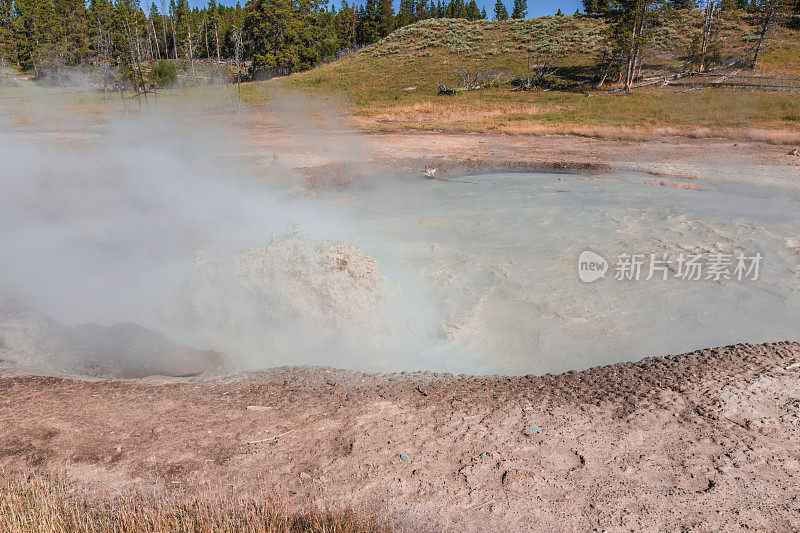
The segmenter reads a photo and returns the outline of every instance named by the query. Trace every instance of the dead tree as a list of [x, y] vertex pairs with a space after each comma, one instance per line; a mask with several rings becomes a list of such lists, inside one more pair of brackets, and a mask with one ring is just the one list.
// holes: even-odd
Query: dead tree
[[760, 53], [760, 52], [764, 45], [768, 35], [769, 31], [774, 24], [775, 14], [775, 8], [772, 1], [768, 1], [765, 8], [764, 18], [761, 31], [759, 35], [759, 38], [755, 47], [752, 61], [750, 67], [755, 70]]
[[171, 27], [173, 40], [174, 58], [177, 62], [178, 58], [178, 44], [175, 25], [174, 23], [175, 13], [172, 13], [172, 15], [169, 20], [170, 20], [170, 25]]
[[635, 8], [632, 14], [633, 18], [631, 30], [630, 45], [627, 61], [625, 80], [625, 89], [629, 91], [632, 87], [635, 77], [636, 67], [639, 61], [642, 47], [644, 28], [648, 2], [647, 0], [637, 0], [635, 3]]
[[210, 50], [208, 38], [208, 31], [207, 20], [205, 17], [203, 21], [203, 26], [204, 30], [203, 32], [205, 36], [205, 40], [206, 50], [207, 59], [210, 59]]
[[598, 71], [599, 79], [595, 87], [599, 89], [603, 87], [608, 76], [614, 67], [620, 68], [620, 57], [612, 51], [606, 50], [603, 54], [600, 65], [606, 64], [601, 75]]
[[162, 29], [164, 44], [164, 58], [167, 59], [169, 58], [168, 46], [167, 31], [166, 5], [165, 0], [161, 0], [161, 9], [162, 25]]
[[701, 71], [705, 70], [706, 55], [707, 53], [711, 38], [713, 21], [717, 6], [716, 0], [707, 0], [704, 12], [704, 21], [701, 44], [700, 55], [700, 69]]
[[155, 42], [156, 50], [157, 55], [159, 60], [163, 57], [161, 57], [160, 45], [158, 39], [157, 31], [156, 30], [154, 25], [154, 21], [151, 19], [150, 21], [150, 25], [152, 29], [153, 35], [153, 41]]
[[[145, 103], [149, 110], [149, 105], [147, 97], [147, 90], [141, 68], [141, 51], [139, 42], [138, 31], [136, 27], [132, 30], [128, 20], [128, 10], [126, 9], [123, 14], [123, 24], [125, 35], [131, 58], [131, 64], [134, 74], [134, 80], [136, 80], [137, 94], [141, 110], [141, 95], [144, 95]], [[138, 74], [138, 80], [135, 79]]]
[[194, 51], [192, 38], [191, 27], [191, 23], [187, 23], [187, 30], [188, 52], [188, 57], [190, 62], [192, 77], [192, 85], [194, 85], [196, 78], [195, 70], [194, 65]]
[[482, 89], [483, 88], [496, 86], [507, 81], [507, 75], [501, 72], [491, 69], [474, 71], [464, 68], [460, 68], [455, 70], [455, 74], [460, 80], [460, 86], [456, 88], [450, 88], [441, 83], [438, 84], [439, 90], [439, 95], [454, 95], [458, 92]]
[[219, 40], [218, 29], [217, 17], [215, 15], [214, 24], [214, 30], [216, 46], [217, 60], [218, 62], [221, 61], [221, 57]]
[[464, 68], [456, 69], [456, 75], [460, 78], [461, 82], [460, 90], [473, 90], [488, 87], [495, 86], [501, 83], [505, 75], [502, 73], [491, 69], [479, 71], [473, 71]]
[[240, 65], [241, 45], [242, 47], [241, 31], [238, 26], [234, 26], [235, 51], [236, 69], [237, 93], [237, 111], [241, 106], [241, 82]]
[[556, 72], [557, 67], [553, 66], [553, 59], [550, 53], [542, 56], [536, 55], [528, 59], [527, 75], [520, 78], [514, 81], [515, 91], [528, 91], [545, 88], [548, 83], [548, 79]]

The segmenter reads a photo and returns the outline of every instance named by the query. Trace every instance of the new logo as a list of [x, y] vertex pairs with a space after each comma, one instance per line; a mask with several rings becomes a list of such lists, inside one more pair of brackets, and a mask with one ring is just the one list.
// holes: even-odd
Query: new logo
[[596, 253], [588, 250], [581, 253], [578, 260], [578, 272], [580, 280], [586, 283], [590, 283], [604, 277], [605, 274], [608, 269], [608, 263], [603, 257]]

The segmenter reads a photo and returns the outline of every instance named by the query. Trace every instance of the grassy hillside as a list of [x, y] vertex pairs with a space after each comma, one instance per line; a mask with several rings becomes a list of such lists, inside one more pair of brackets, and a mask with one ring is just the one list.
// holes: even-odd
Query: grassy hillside
[[[355, 113], [361, 125], [371, 129], [420, 129], [466, 131], [500, 131], [514, 133], [562, 132], [601, 134], [601, 128], [668, 131], [699, 134], [724, 134], [727, 130], [759, 129], [796, 130], [800, 125], [800, 107], [798, 93], [754, 92], [735, 89], [709, 89], [685, 92], [673, 87], [642, 88], [631, 95], [610, 94], [609, 89], [595, 90], [592, 81], [597, 74], [596, 61], [602, 50], [605, 23], [595, 18], [565, 16], [500, 22], [435, 19], [404, 27], [379, 42], [343, 59], [288, 77], [249, 85], [244, 90], [245, 97], [255, 102], [278, 90], [342, 96]], [[501, 71], [509, 79], [526, 74], [530, 60], [551, 56], [556, 70], [554, 91], [514, 92], [510, 84], [448, 96], [437, 96], [439, 82], [456, 87], [459, 82], [456, 69]], [[695, 15], [679, 14], [670, 24], [656, 29], [644, 61], [644, 73], [681, 69], [692, 39], [702, 23]], [[759, 67], [761, 72], [800, 77], [800, 32], [782, 28], [774, 35]], [[735, 57], [750, 47], [758, 31], [744, 15], [735, 13], [716, 23], [722, 58]]]

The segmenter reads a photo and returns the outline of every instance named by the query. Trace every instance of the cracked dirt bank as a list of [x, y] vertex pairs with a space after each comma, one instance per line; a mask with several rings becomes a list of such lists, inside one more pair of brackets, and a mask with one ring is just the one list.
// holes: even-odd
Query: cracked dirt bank
[[800, 359], [800, 343], [776, 343], [763, 345], [738, 345], [554, 375], [515, 377], [476, 377], [421, 373], [377, 375], [318, 368], [280, 368], [260, 373], [211, 379], [120, 381], [89, 381], [15, 375], [8, 368], [0, 379], [0, 466], [10, 470], [60, 472], [75, 483], [75, 489], [105, 496], [138, 489], [207, 496], [221, 492], [253, 497], [272, 492], [291, 506], [348, 506], [385, 516], [400, 530], [522, 531], [567, 530], [792, 530], [800, 526], [800, 447], [800, 369], [791, 365]]

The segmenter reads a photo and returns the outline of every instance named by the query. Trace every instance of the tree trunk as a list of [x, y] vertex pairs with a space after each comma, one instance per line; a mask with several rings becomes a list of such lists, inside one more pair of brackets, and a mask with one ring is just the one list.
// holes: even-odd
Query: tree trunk
[[157, 33], [154, 25], [154, 21], [150, 20], [153, 33], [153, 39], [155, 43], [156, 48], [156, 52], [159, 60], [162, 59], [160, 49], [160, 45], [159, 45]]
[[753, 59], [751, 64], [751, 68], [755, 69], [756, 67], [759, 55], [765, 41], [774, 14], [774, 10], [772, 5], [770, 5], [767, 12], [765, 16], [764, 22], [760, 36], [756, 46]]
[[237, 80], [237, 112], [241, 105], [241, 88], [240, 81], [241, 83], [240, 70], [240, 60], [241, 38], [241, 34], [239, 28], [236, 28], [236, 35], [235, 52], [236, 58]]
[[596, 88], [601, 88], [604, 84], [607, 77], [611, 69], [613, 62], [609, 60], [607, 67], [598, 83], [597, 82]]
[[219, 40], [218, 33], [218, 26], [216, 20], [215, 21], [214, 27], [216, 46], [217, 60], [220, 61], [221, 59]]
[[145, 25], [146, 29], [148, 41], [148, 46], [150, 58], [152, 60], [154, 56], [153, 47], [153, 42], [151, 38], [150, 28], [149, 28], [147, 24]]
[[174, 57], [174, 58], [177, 62], [178, 59], [178, 50], [176, 33], [174, 21], [171, 16], [170, 21], [173, 39]]
[[636, 67], [639, 60], [641, 45], [641, 37], [643, 32], [645, 16], [647, 8], [647, 0], [640, 0], [637, 6], [634, 16], [634, 21], [632, 31], [632, 40], [628, 58], [625, 82], [625, 88], [627, 92], [631, 90], [635, 79]]
[[166, 5], [165, 0], [161, 0], [161, 4], [162, 26], [162, 30], [164, 42], [164, 58], [167, 59], [169, 58], [168, 44], [167, 33]]
[[205, 42], [207, 55], [207, 59], [210, 59], [210, 50], [208, 38], [208, 29], [207, 22], [208, 21], [204, 20], [204, 28]]
[[194, 53], [192, 40], [191, 29], [188, 23], [187, 25], [188, 45], [189, 49], [188, 51], [191, 68], [192, 76], [192, 84], [194, 84], [196, 79], [194, 65]]
[[705, 11], [704, 24], [702, 36], [702, 40], [700, 54], [700, 67], [699, 69], [702, 73], [705, 69], [707, 49], [710, 41], [713, 19], [716, 6], [714, 0], [707, 0]]

